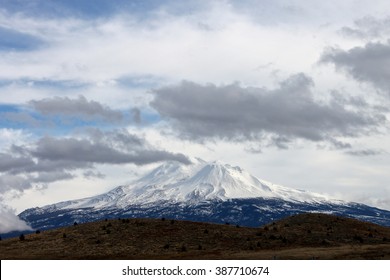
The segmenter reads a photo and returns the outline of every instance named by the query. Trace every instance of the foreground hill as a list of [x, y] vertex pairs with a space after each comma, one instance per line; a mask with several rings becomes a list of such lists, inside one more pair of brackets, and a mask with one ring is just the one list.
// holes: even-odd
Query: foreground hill
[[195, 222], [160, 219], [125, 219], [107, 220], [82, 224], [26, 235], [24, 240], [13, 238], [0, 241], [0, 259], [390, 259], [390, 228], [352, 219], [322, 214], [300, 214], [272, 223], [260, 228], [249, 228], [232, 225], [223, 225]]

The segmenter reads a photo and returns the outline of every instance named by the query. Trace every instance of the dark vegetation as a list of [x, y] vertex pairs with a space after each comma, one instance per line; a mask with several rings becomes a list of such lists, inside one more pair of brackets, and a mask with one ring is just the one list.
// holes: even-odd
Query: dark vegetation
[[0, 259], [390, 259], [390, 228], [352, 219], [322, 214], [300, 214], [257, 228], [173, 220], [169, 222], [165, 219], [127, 219], [105, 220], [52, 230], [42, 231], [38, 234], [23, 234], [16, 238], [3, 239], [0, 243]]

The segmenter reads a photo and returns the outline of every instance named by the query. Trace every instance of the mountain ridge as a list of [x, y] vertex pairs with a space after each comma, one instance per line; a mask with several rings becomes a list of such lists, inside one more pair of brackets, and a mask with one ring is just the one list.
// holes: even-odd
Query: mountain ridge
[[[98, 202], [106, 202], [105, 207], [113, 206], [122, 208], [130, 204], [141, 204], [154, 203], [160, 201], [169, 201], [191, 203], [196, 203], [207, 200], [220, 200], [225, 201], [230, 199], [263, 198], [278, 198], [291, 201], [309, 202], [330, 201], [333, 203], [343, 203], [343, 201], [330, 198], [324, 195], [306, 191], [289, 188], [274, 184], [257, 178], [238, 166], [234, 166], [216, 161], [209, 163], [198, 158], [193, 158], [193, 165], [185, 165], [175, 162], [168, 162], [161, 165], [139, 179], [127, 185], [117, 187], [103, 194], [86, 198], [52, 204], [44, 207], [67, 208], [77, 206], [80, 208], [99, 207]], [[109, 203], [114, 201], [119, 203], [113, 205]]]
[[127, 185], [117, 187], [106, 193], [87, 198], [63, 202], [25, 210], [18, 216], [36, 228], [53, 228], [71, 224], [75, 221], [80, 222], [92, 221], [104, 218], [131, 217], [146, 217], [159, 218], [163, 216], [169, 218], [219, 223], [231, 223], [255, 227], [291, 215], [308, 212], [320, 212], [351, 217], [384, 225], [390, 227], [390, 211], [380, 209], [362, 204], [333, 199], [323, 195], [276, 185], [256, 178], [242, 168], [219, 162], [210, 163], [194, 157], [192, 165], [184, 165], [174, 162], [168, 162], [161, 165], [142, 177]]

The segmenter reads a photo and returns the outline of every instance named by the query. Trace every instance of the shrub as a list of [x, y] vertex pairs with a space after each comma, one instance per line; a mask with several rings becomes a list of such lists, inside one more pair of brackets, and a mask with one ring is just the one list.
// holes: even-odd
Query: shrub
[[308, 234], [311, 234], [312, 232], [309, 228], [307, 231]]
[[328, 240], [324, 239], [321, 241], [321, 245], [326, 246], [332, 245], [330, 244], [332, 243]]
[[360, 236], [356, 235], [352, 238], [355, 240], [361, 242], [359, 243], [363, 243], [363, 238]]
[[110, 228], [109, 230], [108, 228], [106, 231], [107, 234], [110, 234], [111, 232]]
[[101, 244], [101, 242], [98, 238], [98, 241], [97, 239], [95, 243], [97, 244]]
[[226, 222], [225, 225], [230, 225], [230, 223], [228, 222]]
[[0, 235], [0, 240], [1, 242], [2, 238]]
[[209, 232], [208, 229], [205, 229], [204, 232], [206, 234], [210, 233]]
[[240, 228], [240, 225], [236, 225], [236, 228]]
[[107, 227], [112, 227], [112, 225], [113, 224], [109, 223], [108, 222]]
[[106, 222], [109, 220], [106, 218], [105, 221]]
[[20, 242], [21, 241], [24, 241], [25, 239], [24, 233], [23, 235], [22, 233], [19, 237]]
[[169, 222], [173, 225], [175, 222], [176, 221], [172, 220]]
[[67, 238], [67, 237], [66, 233], [63, 233], [63, 238]]
[[269, 229], [268, 226], [265, 226], [264, 229], [266, 231], [270, 230]]
[[274, 235], [270, 235], [269, 238], [271, 240], [275, 240], [278, 238]]
[[262, 236], [262, 232], [258, 232], [257, 231], [256, 236], [260, 236], [258, 237]]
[[[383, 237], [383, 241], [386, 242], [389, 240], [385, 237]], [[1, 236], [0, 239], [1, 241]]]
[[199, 244], [198, 246], [198, 250], [202, 250], [202, 248], [203, 250], [202, 245]]
[[161, 221], [165, 221], [166, 220], [164, 216], [163, 218], [162, 216]]
[[187, 250], [186, 246], [184, 245], [182, 245], [181, 250], [181, 252], [186, 252]]
[[163, 248], [165, 249], [169, 249], [170, 247], [170, 245], [169, 244], [165, 244]]
[[79, 224], [76, 222], [75, 221], [73, 225], [76, 226]]
[[373, 234], [370, 232], [368, 235], [368, 237], [373, 238]]
[[36, 234], [40, 234], [41, 233], [40, 230], [36, 230]]
[[103, 225], [102, 228], [102, 230], [106, 230], [107, 229], [105, 225]]

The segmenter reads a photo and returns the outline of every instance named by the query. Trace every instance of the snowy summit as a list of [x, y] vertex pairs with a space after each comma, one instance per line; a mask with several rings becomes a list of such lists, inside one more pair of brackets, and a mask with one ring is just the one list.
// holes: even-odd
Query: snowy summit
[[240, 167], [222, 163], [218, 161], [208, 162], [198, 158], [191, 159], [192, 164], [187, 165], [172, 161], [163, 164], [141, 178], [126, 186], [120, 186], [104, 194], [88, 198], [59, 203], [47, 207], [54, 207], [58, 209], [85, 208], [109, 208], [113, 207], [124, 208], [130, 205], [152, 204], [167, 201], [177, 203], [182, 203], [195, 204], [203, 201], [236, 199], [245, 198], [276, 198], [288, 201], [316, 203], [330, 201], [335, 204], [340, 201], [330, 199], [324, 195], [298, 190], [277, 185], [258, 179]]

